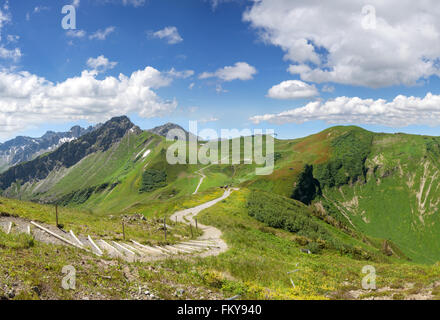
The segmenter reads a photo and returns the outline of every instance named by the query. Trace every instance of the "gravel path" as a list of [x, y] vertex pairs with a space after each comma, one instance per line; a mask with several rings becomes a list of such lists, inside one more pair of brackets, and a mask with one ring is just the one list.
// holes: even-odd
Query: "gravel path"
[[[172, 256], [188, 255], [204, 257], [220, 254], [228, 249], [227, 245], [221, 238], [222, 232], [215, 227], [198, 224], [198, 227], [203, 231], [203, 235], [196, 239], [184, 241], [177, 244], [160, 247], [143, 245], [135, 241], [126, 242], [118, 241], [109, 242], [102, 239], [93, 239], [87, 235], [75, 235], [71, 232], [66, 232], [57, 228], [54, 226], [39, 222], [36, 224], [28, 220], [17, 217], [12, 217], [0, 216], [0, 231], [7, 232], [11, 223], [12, 225], [11, 233], [28, 233], [29, 227], [31, 228], [31, 234], [35, 240], [46, 243], [58, 245], [68, 245], [91, 252], [97, 255], [107, 254], [113, 258], [122, 258], [128, 261], [149, 261], [163, 259]], [[229, 197], [234, 189], [228, 189], [221, 197], [203, 204], [196, 207], [177, 212], [171, 216], [171, 220], [195, 225], [194, 217], [203, 210], [208, 208]]]
[[[195, 226], [195, 222], [194, 217], [203, 210], [208, 208], [229, 197], [233, 190], [239, 190], [237, 189], [227, 189], [221, 197], [203, 204], [196, 207], [184, 210], [177, 212], [170, 217], [172, 221], [182, 222], [187, 224], [191, 224]], [[222, 233], [219, 229], [211, 226], [206, 226], [202, 224], [198, 223], [198, 227], [204, 232], [202, 236], [197, 239], [203, 241], [208, 240], [216, 244], [219, 248], [213, 248], [207, 252], [202, 253], [200, 256], [217, 255], [227, 250], [228, 248], [226, 243], [221, 239]]]

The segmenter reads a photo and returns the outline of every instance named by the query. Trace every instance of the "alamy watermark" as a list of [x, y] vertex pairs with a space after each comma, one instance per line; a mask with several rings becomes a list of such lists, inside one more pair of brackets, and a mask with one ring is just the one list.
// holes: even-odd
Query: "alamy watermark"
[[62, 282], [62, 288], [66, 290], [75, 290], [76, 288], [76, 270], [73, 266], [69, 265], [62, 267], [62, 273], [65, 274], [65, 277], [63, 277]]
[[376, 271], [375, 267], [370, 265], [367, 265], [362, 268], [362, 272], [363, 274], [367, 274], [362, 280], [362, 288], [365, 290], [376, 290]]
[[[167, 162], [172, 165], [179, 164], [230, 164], [234, 165], [245, 164], [250, 165], [255, 164], [261, 166], [255, 169], [256, 175], [271, 175], [274, 169], [274, 130], [270, 129], [266, 130], [256, 129], [252, 131], [249, 129], [237, 130], [239, 129], [221, 129], [220, 136], [214, 129], [205, 129], [199, 132], [197, 126], [197, 121], [189, 121], [189, 131], [192, 133], [187, 136], [186, 131], [179, 129], [173, 129], [168, 132], [167, 136], [167, 140], [176, 142], [168, 148], [166, 156]], [[203, 141], [199, 140], [199, 136], [204, 137]]]
[[75, 6], [71, 5], [64, 5], [62, 9], [61, 13], [65, 15], [62, 20], [61, 23], [62, 28], [66, 30], [75, 30], [76, 28], [76, 10]]

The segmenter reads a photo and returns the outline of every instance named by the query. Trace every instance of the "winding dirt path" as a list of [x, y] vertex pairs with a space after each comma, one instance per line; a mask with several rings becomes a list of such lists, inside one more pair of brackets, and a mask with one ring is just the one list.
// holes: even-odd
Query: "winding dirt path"
[[[211, 163], [211, 164], [203, 168], [202, 168], [195, 172], [202, 177], [201, 178], [198, 185], [197, 185], [196, 189], [193, 194], [193, 195], [197, 194], [199, 189], [205, 178], [207, 178], [206, 175], [203, 174], [203, 170], [204, 170], [212, 166], [217, 163]], [[225, 157], [220, 160], [220, 163], [223, 163], [221, 162], [229, 157]]]
[[[233, 191], [239, 189], [227, 189], [221, 197], [208, 202], [193, 208], [188, 209], [176, 212], [171, 216], [171, 220], [188, 224], [191, 224], [195, 226], [196, 223], [194, 217], [203, 210], [213, 206], [219, 202], [229, 197]], [[203, 235], [196, 239], [203, 241], [208, 240], [216, 244], [219, 248], [213, 248], [208, 252], [204, 252], [199, 256], [217, 255], [227, 250], [228, 248], [227, 244], [221, 239], [222, 233], [220, 230], [212, 226], [208, 226], [198, 223], [198, 227], [203, 231]]]
[[201, 176], [201, 178], [197, 186], [195, 191], [194, 191], [193, 195], [197, 194], [198, 191], [200, 187], [203, 182], [203, 180], [207, 177], [201, 172], [204, 168], [202, 169], [197, 172], [196, 173]]
[[[18, 217], [0, 216], [0, 231], [15, 233], [30, 233], [36, 240], [41, 242], [59, 245], [65, 245], [73, 247], [93, 253], [99, 256], [106, 254], [113, 258], [122, 258], [127, 261], [149, 261], [163, 259], [173, 256], [187, 255], [203, 257], [217, 255], [229, 249], [226, 244], [221, 238], [222, 232], [215, 227], [198, 224], [198, 227], [203, 231], [203, 235], [196, 239], [183, 241], [173, 245], [157, 246], [150, 246], [141, 244], [135, 241], [106, 241], [103, 239], [93, 239], [88, 235], [75, 235], [72, 231], [68, 232], [59, 229], [54, 226], [39, 222], [37, 223]], [[194, 218], [201, 211], [208, 208], [229, 197], [234, 189], [229, 189], [224, 192], [223, 196], [193, 208], [188, 209], [177, 212], [172, 215], [170, 219], [194, 226], [196, 225]]]

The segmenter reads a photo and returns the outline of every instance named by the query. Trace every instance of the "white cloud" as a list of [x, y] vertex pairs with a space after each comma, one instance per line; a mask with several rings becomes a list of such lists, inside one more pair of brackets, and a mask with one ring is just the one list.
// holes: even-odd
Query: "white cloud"
[[93, 40], [94, 39], [101, 40], [105, 40], [109, 34], [113, 33], [115, 31], [115, 27], [113, 26], [109, 26], [111, 27], [108, 27], [104, 30], [98, 30], [94, 33], [89, 36], [89, 39]]
[[131, 5], [135, 7], [143, 6], [145, 4], [145, 0], [122, 0], [123, 4], [126, 5]]
[[11, 22], [11, 16], [9, 12], [9, 7], [4, 7], [4, 10], [1, 10], [0, 8], [0, 30], [2, 29], [4, 25], [10, 22]]
[[89, 58], [87, 61], [87, 65], [94, 70], [98, 72], [98, 73], [108, 71], [106, 70], [113, 69], [117, 64], [117, 62], [113, 62], [109, 61], [109, 59], [102, 55], [101, 55], [96, 58]]
[[86, 34], [87, 33], [83, 30], [68, 30], [66, 33], [66, 34], [68, 37], [77, 38], [83, 38]]
[[329, 100], [325, 102], [319, 101], [311, 102], [300, 108], [290, 110], [275, 114], [258, 115], [251, 118], [254, 123], [259, 123], [263, 121], [267, 121], [278, 124], [291, 123], [301, 123], [319, 120], [332, 124], [361, 124], [382, 125], [390, 127], [403, 127], [411, 125], [428, 125], [435, 126], [440, 125], [440, 95], [435, 95], [428, 93], [424, 98], [414, 97], [410, 97], [399, 95], [393, 100], [389, 102], [383, 99], [361, 99], [357, 97], [339, 97], [333, 100]]
[[335, 87], [330, 85], [324, 85], [321, 90], [323, 91], [321, 92], [332, 93], [335, 91]]
[[17, 35], [7, 35], [7, 41], [10, 43], [15, 43], [21, 38]]
[[19, 48], [11, 49], [7, 49], [2, 46], [0, 46], [0, 58], [5, 59], [10, 59], [16, 62], [21, 58], [22, 54], [21, 50]]
[[204, 118], [197, 121], [200, 123], [204, 123], [215, 122], [219, 121], [219, 118], [215, 117], [210, 117], [208, 118]]
[[318, 91], [314, 85], [310, 85], [301, 81], [297, 80], [287, 80], [289, 81], [284, 81], [279, 84], [272, 87], [268, 92], [268, 97], [275, 99], [296, 99], [311, 98], [316, 96], [319, 94]]
[[167, 74], [174, 78], [177, 78], [186, 79], [193, 76], [195, 72], [192, 70], [188, 70], [178, 71], [174, 69], [176, 68], [172, 68], [171, 70], [167, 72]]
[[280, 47], [285, 53], [285, 59], [291, 62], [290, 72], [300, 75], [303, 81], [322, 83], [330, 82], [371, 87], [382, 87], [401, 84], [414, 86], [419, 80], [435, 75], [440, 75], [437, 62], [440, 57], [440, 3], [436, 0], [417, 1], [403, 0], [371, 0], [367, 2], [374, 7], [376, 12], [376, 28], [365, 28], [366, 16], [361, 12], [366, 2], [362, 0], [336, 0], [328, 1], [306, 0], [260, 0], [255, 2], [244, 14], [243, 19], [256, 29], [264, 42]]
[[25, 72], [0, 72], [0, 137], [10, 137], [14, 131], [21, 131], [25, 129], [42, 123], [70, 121], [84, 119], [93, 122], [98, 122], [117, 115], [135, 113], [144, 118], [159, 116], [172, 112], [177, 106], [177, 100], [165, 101], [158, 96], [153, 89], [167, 86], [173, 81], [152, 67], [146, 67], [145, 69], [134, 72], [129, 76], [121, 74], [117, 77], [107, 77], [102, 80], [96, 79], [97, 71], [83, 71], [80, 76], [67, 79], [59, 83], [54, 83], [36, 75]]
[[176, 27], [174, 26], [168, 26], [161, 30], [152, 33], [151, 36], [154, 38], [164, 39], [166, 40], [168, 44], [175, 44], [179, 43], [183, 41], [183, 39], [180, 35]]
[[212, 9], [215, 10], [216, 10], [218, 6], [222, 3], [235, 2], [243, 2], [246, 0], [209, 0], [209, 1], [211, 4]]
[[[16, 48], [10, 49], [6, 48], [3, 44], [0, 44], [0, 58], [3, 59], [7, 59], [16, 62], [22, 57], [22, 53], [20, 48]], [[11, 14], [10, 16], [9, 9], [9, 3], [10, 2], [6, 1], [2, 9], [0, 7], [0, 39], [1, 41], [1, 36], [2, 30], [4, 26], [12, 21]], [[10, 42], [15, 42], [13, 41], [9, 41], [14, 39], [18, 40], [18, 38], [13, 36], [7, 36], [7, 41]]]
[[253, 79], [253, 77], [257, 72], [256, 68], [252, 66], [245, 62], [238, 62], [233, 66], [227, 66], [223, 68], [219, 69], [215, 73], [205, 72], [199, 75], [199, 79], [206, 79], [215, 77], [227, 82], [235, 80], [242, 80], [244, 81]]
[[192, 83], [188, 86], [188, 89], [191, 90], [194, 88], [195, 84], [194, 82]]
[[224, 89], [222, 85], [221, 84], [217, 84], [216, 87], [216, 91], [218, 94], [222, 93], [226, 93], [229, 91], [225, 89]]
[[35, 7], [33, 12], [36, 13], [41, 13], [39, 12], [50, 10], [50, 8], [46, 6], [37, 6]]

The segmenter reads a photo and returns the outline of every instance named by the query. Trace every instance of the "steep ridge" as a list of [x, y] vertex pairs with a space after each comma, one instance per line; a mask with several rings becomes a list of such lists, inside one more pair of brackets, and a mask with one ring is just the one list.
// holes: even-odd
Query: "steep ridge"
[[[307, 199], [312, 199], [311, 205], [329, 219], [335, 220], [349, 228], [362, 232], [367, 235], [393, 241], [409, 257], [417, 262], [432, 263], [440, 260], [440, 214], [438, 206], [440, 199], [440, 156], [440, 140], [436, 137], [396, 134], [373, 133], [357, 127], [334, 127], [312, 136], [284, 143], [295, 154], [283, 161], [271, 176], [258, 178], [249, 182], [250, 186], [292, 197], [309, 193]], [[307, 188], [304, 172], [309, 165], [312, 169], [311, 179], [317, 181], [320, 192], [316, 192], [317, 188]]]
[[34, 138], [23, 136], [19, 136], [13, 139], [0, 144], [0, 172], [7, 170], [8, 168], [26, 161], [31, 160], [40, 155], [46, 152], [53, 151], [63, 144], [76, 139], [96, 129], [100, 125], [93, 127], [91, 126], [85, 129], [79, 126], [72, 127], [68, 132], [59, 132], [47, 131], [42, 137]]
[[111, 145], [120, 140], [130, 129], [137, 130], [127, 117], [118, 117], [110, 120], [96, 130], [84, 135], [78, 139], [66, 143], [53, 152], [41, 156], [31, 161], [12, 167], [0, 175], [0, 189], [8, 189], [14, 183], [18, 181], [22, 184], [27, 182], [45, 179], [53, 170], [63, 167], [68, 168], [72, 166], [88, 155], [98, 151], [104, 151], [109, 149]]
[[172, 123], [166, 123], [166, 124], [158, 126], [152, 129], [149, 129], [148, 131], [155, 134], [166, 138], [168, 133], [172, 130], [176, 129], [179, 130], [183, 131], [185, 134], [187, 139], [189, 139], [189, 137], [193, 137], [193, 138], [197, 139], [197, 137], [191, 133], [190, 133], [184, 129], [180, 126], [176, 124]]

